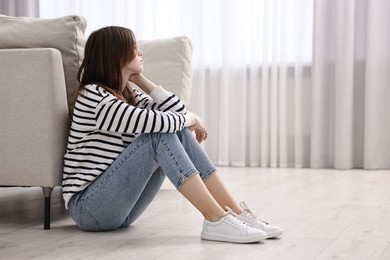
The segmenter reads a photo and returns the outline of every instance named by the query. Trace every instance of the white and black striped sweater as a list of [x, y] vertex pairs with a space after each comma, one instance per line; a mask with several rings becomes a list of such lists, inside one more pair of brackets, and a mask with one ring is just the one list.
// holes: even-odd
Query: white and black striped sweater
[[75, 105], [66, 153], [64, 157], [64, 169], [62, 187], [66, 208], [69, 201], [74, 194], [84, 189], [102, 173], [106, 170], [125, 148], [141, 133], [162, 132], [166, 133], [179, 131], [191, 124], [191, 120], [184, 105], [176, 95], [166, 91], [160, 86], [147, 95], [136, 90], [136, 105], [132, 106], [120, 100], [101, 87], [94, 85], [88, 85], [85, 90], [78, 97]]

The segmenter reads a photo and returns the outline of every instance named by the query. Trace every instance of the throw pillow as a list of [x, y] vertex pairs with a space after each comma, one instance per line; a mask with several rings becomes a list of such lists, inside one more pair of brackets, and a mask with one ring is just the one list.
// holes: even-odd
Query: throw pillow
[[0, 15], [0, 48], [42, 48], [47, 47], [59, 49], [62, 55], [67, 92], [69, 111], [72, 111], [77, 95], [78, 91], [77, 72], [83, 58], [85, 39], [84, 34], [86, 26], [86, 21], [84, 17], [80, 16], [67, 16], [53, 19], [49, 19], [22, 17], [15, 17]]
[[192, 45], [190, 39], [184, 36], [171, 38], [152, 40], [143, 40], [137, 41], [137, 47], [143, 52], [144, 68], [144, 75], [155, 83], [174, 93], [189, 107], [192, 79], [192, 68], [191, 64], [192, 60]]

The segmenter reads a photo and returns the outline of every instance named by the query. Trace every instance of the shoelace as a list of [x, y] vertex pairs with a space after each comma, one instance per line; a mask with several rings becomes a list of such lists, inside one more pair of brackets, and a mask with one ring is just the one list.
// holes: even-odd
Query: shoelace
[[241, 229], [245, 229], [246, 231], [249, 227], [245, 222], [241, 220], [241, 219], [237, 214], [232, 211], [232, 209], [227, 206], [224, 207], [228, 210], [227, 211], [225, 214], [229, 214], [232, 215], [233, 218], [227, 218], [227, 221], [240, 228]]
[[261, 219], [252, 211], [251, 211], [244, 201], [240, 202], [240, 205], [247, 214], [250, 215], [251, 218], [255, 219], [255, 220], [263, 223], [267, 225], [269, 224], [269, 223]]

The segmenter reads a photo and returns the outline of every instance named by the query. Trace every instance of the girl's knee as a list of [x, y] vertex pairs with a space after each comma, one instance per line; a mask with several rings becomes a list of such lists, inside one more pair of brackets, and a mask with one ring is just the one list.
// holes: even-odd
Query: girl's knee
[[193, 136], [191, 132], [188, 128], [184, 128], [183, 130], [176, 132], [176, 134], [179, 138], [181, 140], [189, 138], [193, 138]]

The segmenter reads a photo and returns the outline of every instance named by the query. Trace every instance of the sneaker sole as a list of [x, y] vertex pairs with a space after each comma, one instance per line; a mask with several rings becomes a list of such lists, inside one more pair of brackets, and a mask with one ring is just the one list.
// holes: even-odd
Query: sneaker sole
[[247, 237], [239, 238], [227, 236], [225, 236], [218, 234], [211, 234], [201, 232], [201, 238], [202, 240], [217, 241], [223, 242], [240, 243], [252, 243], [259, 242], [259, 241], [267, 239], [269, 237], [266, 234], [253, 237]]
[[274, 231], [276, 232], [268, 233], [267, 234], [267, 238], [274, 238], [282, 235], [283, 233], [283, 231]]

